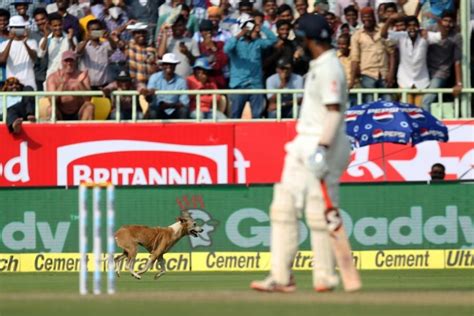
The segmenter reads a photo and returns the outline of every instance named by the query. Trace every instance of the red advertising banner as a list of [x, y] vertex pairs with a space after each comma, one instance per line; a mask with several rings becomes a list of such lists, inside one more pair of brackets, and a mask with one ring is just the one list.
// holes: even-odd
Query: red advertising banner
[[[76, 185], [83, 181], [108, 182], [123, 185], [159, 185], [236, 184], [273, 183], [279, 181], [284, 155], [284, 144], [295, 136], [294, 122], [244, 122], [240, 123], [164, 124], [157, 123], [55, 124], [25, 124], [21, 135], [12, 136], [3, 125], [0, 129], [0, 186], [67, 186]], [[419, 181], [429, 180], [429, 169], [434, 162], [441, 162], [446, 166], [448, 179], [474, 179], [474, 123], [470, 121], [446, 121], [450, 134], [450, 143], [424, 142], [415, 147], [391, 144], [369, 146], [353, 151], [349, 168], [343, 176], [342, 182]]]

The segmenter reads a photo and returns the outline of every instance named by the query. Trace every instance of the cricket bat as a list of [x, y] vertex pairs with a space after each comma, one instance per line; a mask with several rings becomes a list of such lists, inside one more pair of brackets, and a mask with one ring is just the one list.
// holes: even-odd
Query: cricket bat
[[350, 292], [359, 290], [362, 286], [361, 280], [358, 272], [354, 265], [353, 260], [351, 247], [340, 216], [338, 208], [334, 207], [329, 196], [325, 182], [321, 179], [321, 188], [326, 205], [325, 216], [330, 234], [331, 245], [340, 271], [341, 277], [345, 291]]

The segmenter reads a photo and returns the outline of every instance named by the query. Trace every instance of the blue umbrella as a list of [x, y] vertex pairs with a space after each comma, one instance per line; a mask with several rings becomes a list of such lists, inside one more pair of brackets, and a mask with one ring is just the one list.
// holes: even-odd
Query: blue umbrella
[[361, 147], [373, 144], [389, 142], [391, 143], [406, 144], [411, 143], [413, 146], [419, 143], [430, 140], [447, 142], [449, 138], [447, 127], [427, 111], [414, 105], [400, 102], [393, 102], [381, 100], [352, 107], [345, 112], [346, 130], [347, 135], [351, 138], [352, 145], [355, 147]]

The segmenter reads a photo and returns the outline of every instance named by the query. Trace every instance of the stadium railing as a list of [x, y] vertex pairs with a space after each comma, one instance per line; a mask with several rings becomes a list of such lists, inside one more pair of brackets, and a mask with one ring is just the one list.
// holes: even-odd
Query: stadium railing
[[[474, 88], [463, 88], [460, 97], [453, 97], [451, 88], [444, 88], [442, 89], [354, 89], [350, 90], [350, 95], [354, 96], [357, 104], [363, 103], [364, 95], [371, 95], [375, 101], [383, 94], [398, 95], [401, 102], [406, 102], [409, 94], [436, 94], [438, 100], [431, 104], [437, 106], [438, 112], [434, 114], [440, 118], [451, 118], [456, 119], [472, 117], [471, 108], [471, 96], [474, 92]], [[201, 116], [199, 111], [197, 111], [195, 119], [177, 120], [166, 120], [166, 122], [172, 121], [181, 122], [189, 122], [193, 121], [198, 122], [204, 121], [208, 122], [217, 121], [218, 95], [245, 94], [276, 94], [277, 110], [277, 114], [275, 119], [251, 119], [251, 121], [279, 121], [284, 119], [281, 117], [282, 99], [282, 94], [291, 94], [293, 102], [293, 118], [297, 118], [298, 110], [297, 98], [303, 93], [303, 89], [255, 89], [237, 90], [225, 89], [221, 90], [203, 90], [169, 91], [156, 91], [157, 95], [196, 95], [196, 110], [201, 108], [201, 95], [212, 95], [212, 110], [213, 114], [212, 119], [204, 120]], [[59, 92], [35, 91], [18, 92], [0, 92], [1, 112], [2, 122], [6, 123], [6, 100], [7, 96], [31, 96], [35, 97], [36, 110], [36, 117], [38, 122], [60, 123], [66, 121], [58, 121], [56, 117], [56, 96], [103, 96], [102, 91], [63, 91]], [[139, 93], [134, 90], [129, 91], [113, 91], [112, 96], [115, 100], [117, 111], [116, 119], [101, 122], [120, 122], [125, 121], [120, 116], [120, 96], [134, 96], [132, 99], [132, 119], [127, 121], [135, 122], [141, 120], [138, 115], [138, 99]], [[51, 97], [51, 103], [52, 111], [50, 120], [39, 120], [39, 100], [44, 97]], [[67, 121], [67, 123], [83, 123], [88, 121]], [[162, 120], [142, 120], [148, 122], [164, 121]], [[234, 119], [234, 121], [241, 121], [244, 119]], [[232, 119], [226, 119], [227, 122]]]

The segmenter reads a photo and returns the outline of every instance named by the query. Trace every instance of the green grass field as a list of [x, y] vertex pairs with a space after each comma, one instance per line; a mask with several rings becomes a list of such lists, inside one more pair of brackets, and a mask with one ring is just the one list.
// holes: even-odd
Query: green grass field
[[310, 272], [296, 272], [298, 292], [290, 294], [273, 294], [253, 292], [247, 288], [251, 280], [263, 278], [263, 273], [236, 272], [230, 273], [168, 273], [157, 281], [153, 281], [153, 273], [145, 274], [143, 280], [136, 280], [124, 273], [117, 281], [118, 294], [112, 296], [104, 295], [96, 296], [90, 295], [85, 297], [78, 294], [78, 274], [68, 273], [0, 273], [0, 316], [27, 315], [64, 315], [68, 316], [83, 315], [140, 315], [147, 313], [154, 315], [175, 315], [194, 314], [210, 316], [219, 315], [229, 316], [234, 315], [307, 315], [312, 314], [332, 316], [346, 315], [383, 316], [399, 315], [462, 316], [474, 316], [474, 270], [425, 270], [423, 271], [361, 271], [365, 289], [361, 292], [347, 294], [340, 289], [332, 293], [323, 294], [312, 292]]

